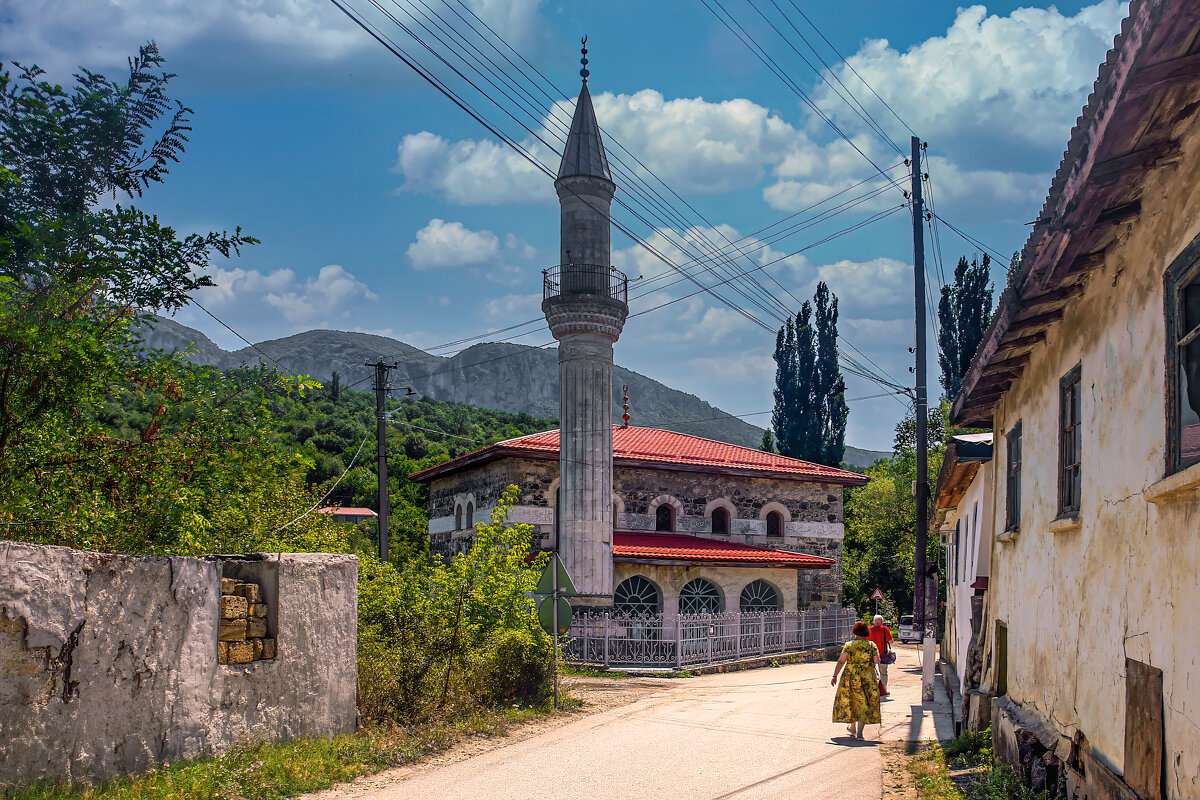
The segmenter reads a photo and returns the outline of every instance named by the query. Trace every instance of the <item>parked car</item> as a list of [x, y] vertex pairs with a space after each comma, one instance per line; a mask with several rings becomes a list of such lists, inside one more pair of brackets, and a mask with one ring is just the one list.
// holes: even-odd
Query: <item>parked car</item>
[[900, 642], [918, 642], [922, 641], [922, 632], [914, 627], [913, 623], [914, 617], [911, 615], [904, 615], [900, 617], [897, 638]]

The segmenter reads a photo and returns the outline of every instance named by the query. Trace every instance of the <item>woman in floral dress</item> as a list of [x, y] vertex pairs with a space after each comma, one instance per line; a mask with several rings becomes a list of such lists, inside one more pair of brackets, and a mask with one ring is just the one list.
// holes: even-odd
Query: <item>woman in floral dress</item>
[[[833, 715], [833, 721], [847, 723], [847, 730], [851, 737], [862, 741], [866, 724], [881, 724], [879, 685], [876, 667], [881, 661], [878, 647], [869, 638], [870, 630], [865, 622], [859, 621], [853, 627], [854, 638], [845, 644], [835, 669], [831, 684], [837, 686]], [[837, 681], [841, 671], [841, 682]]]

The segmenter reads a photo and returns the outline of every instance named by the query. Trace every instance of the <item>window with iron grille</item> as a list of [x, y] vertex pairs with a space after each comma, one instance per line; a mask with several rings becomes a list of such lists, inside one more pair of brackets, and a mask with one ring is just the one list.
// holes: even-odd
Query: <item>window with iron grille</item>
[[703, 578], [696, 578], [686, 584], [680, 591], [678, 601], [680, 614], [716, 614], [721, 612], [723, 604], [720, 592], [713, 583]]
[[1022, 423], [1017, 422], [1007, 435], [1007, 481], [1006, 504], [1006, 531], [1016, 531], [1020, 528], [1021, 506], [1022, 433]]
[[1167, 406], [1169, 439], [1168, 448], [1168, 471], [1173, 472], [1200, 462], [1200, 238], [1170, 268], [1167, 278], [1168, 401]]
[[662, 596], [656, 585], [645, 577], [635, 574], [617, 586], [614, 592], [614, 608], [618, 613], [628, 615], [644, 615], [660, 613], [662, 608]]
[[1060, 427], [1059, 517], [1078, 515], [1081, 499], [1081, 450], [1082, 438], [1081, 415], [1081, 369], [1079, 364], [1060, 380]]

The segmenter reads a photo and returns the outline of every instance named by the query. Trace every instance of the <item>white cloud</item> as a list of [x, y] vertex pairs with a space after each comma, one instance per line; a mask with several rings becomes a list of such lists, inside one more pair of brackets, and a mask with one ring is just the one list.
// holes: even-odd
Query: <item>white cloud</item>
[[[844, 260], [817, 267], [817, 279], [825, 282], [839, 299], [839, 311], [845, 316], [860, 316], [872, 319], [889, 319], [898, 311], [912, 315], [911, 285], [912, 281], [912, 266], [893, 258], [877, 258], [868, 261], [860, 262]], [[815, 279], [809, 293], [815, 289]]]
[[489, 230], [472, 231], [459, 222], [447, 222], [434, 217], [426, 226], [417, 232], [416, 239], [407, 249], [407, 255], [414, 268], [419, 271], [434, 270], [481, 264], [495, 259], [499, 256], [500, 244], [498, 237]]
[[[373, 303], [379, 298], [368, 286], [338, 264], [321, 267], [316, 276], [301, 279], [292, 269], [280, 269], [265, 273], [253, 269], [210, 267], [208, 271], [216, 285], [197, 290], [196, 300], [252, 341], [317, 328], [337, 326], [346, 329], [365, 305]], [[245, 343], [221, 330], [215, 332], [206, 314], [188, 305], [175, 316], [178, 321], [188, 325], [202, 325], [221, 346], [236, 349], [243, 347]]]
[[[535, 294], [510, 294], [486, 299], [482, 305], [482, 317], [489, 325], [511, 325], [541, 316], [542, 293]], [[534, 327], [535, 331], [549, 339], [549, 334], [544, 328]]]
[[[1007, 16], [989, 15], [982, 4], [960, 8], [946, 34], [922, 41], [902, 53], [882, 39], [867, 40], [848, 60], [855, 70], [939, 151], [953, 153], [956, 160], [972, 168], [1010, 166], [1015, 158], [1040, 160], [1060, 154], [1067, 133], [1095, 80], [1097, 69], [1126, 12], [1126, 4], [1115, 0], [1103, 0], [1068, 17], [1054, 8], [1018, 8]], [[839, 67], [838, 77], [889, 130], [898, 131], [899, 125], [846, 67]], [[857, 130], [863, 125], [824, 82], [816, 90], [817, 103]]]
[[[338, 64], [366, 53], [378, 57], [378, 64], [388, 64], [390, 78], [396, 77], [380, 46], [327, 0], [206, 0], [197, 3], [180, 0], [120, 0], [116, 3], [93, 0], [26, 0], [6, 5], [4, 25], [0, 27], [0, 51], [8, 59], [40, 64], [61, 81], [81, 64], [99, 70], [125, 67], [125, 59], [146, 41], [155, 40], [169, 59], [191, 60], [202, 68], [220, 69], [222, 65], [209, 62], [231, 59], [243, 64], [271, 62], [305, 67], [275, 72], [271, 77], [292, 82], [322, 80], [320, 65]], [[473, 11], [520, 49], [543, 44], [548, 32], [540, 14], [543, 0], [466, 0]], [[241, 84], [260, 77], [253, 71], [239, 74]], [[368, 14], [369, 19], [384, 21], [383, 16]]]
[[403, 175], [405, 180], [402, 190], [427, 192], [440, 195], [450, 202], [460, 205], [497, 205], [515, 202], [550, 202], [554, 199], [553, 180], [538, 170], [524, 158], [506, 146], [489, 140], [462, 140], [453, 143], [430, 132], [423, 132], [405, 136], [398, 146], [398, 158], [393, 170]]

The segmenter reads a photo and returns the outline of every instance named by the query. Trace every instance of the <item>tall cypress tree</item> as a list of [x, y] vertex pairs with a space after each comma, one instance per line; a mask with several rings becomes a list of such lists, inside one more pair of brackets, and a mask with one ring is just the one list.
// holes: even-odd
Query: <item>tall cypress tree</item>
[[837, 353], [837, 300], [822, 281], [815, 296], [816, 316], [814, 328], [813, 304], [804, 302], [794, 321], [789, 319], [778, 333], [774, 358], [777, 365], [775, 400], [772, 423], [777, 451], [783, 455], [834, 466], [840, 464], [845, 448], [845, 429], [848, 413], [844, 398], [845, 385], [840, 372]]
[[982, 339], [991, 316], [993, 287], [990, 281], [990, 257], [985, 253], [981, 262], [977, 259], [969, 263], [965, 257], [960, 257], [954, 273], [954, 284], [942, 286], [938, 309], [939, 327], [939, 362], [941, 369], [941, 382], [946, 398], [953, 402], [959, 393], [963, 377], [967, 371]]
[[840, 369], [837, 344], [838, 300], [829, 290], [825, 282], [819, 282], [815, 296], [817, 345], [816, 358], [817, 387], [815, 398], [819, 404], [818, 416], [821, 428], [819, 433], [820, 455], [812, 460], [830, 466], [840, 466], [845, 450], [845, 430], [848, 417], [848, 407], [845, 401], [845, 385]]

